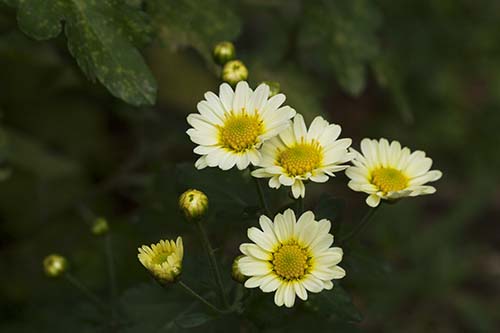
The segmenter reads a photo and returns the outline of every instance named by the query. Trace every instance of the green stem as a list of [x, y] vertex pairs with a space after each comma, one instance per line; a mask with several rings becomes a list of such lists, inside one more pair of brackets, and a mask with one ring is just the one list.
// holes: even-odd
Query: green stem
[[70, 284], [71, 284], [77, 289], [81, 291], [86, 297], [99, 307], [104, 308], [102, 309], [107, 309], [106, 305], [96, 294], [91, 291], [86, 287], [75, 277], [69, 273], [67, 273], [64, 275]]
[[112, 244], [111, 237], [108, 233], [105, 237], [105, 247], [107, 262], [109, 278], [111, 297], [113, 301], [116, 298], [117, 294], [117, 288], [115, 268], [114, 258]]
[[117, 287], [115, 269], [113, 250], [111, 239], [111, 235], [109, 233], [105, 235], [105, 241], [104, 239], [107, 263], [110, 287], [111, 313], [112, 320], [114, 320], [116, 316], [115, 309], [115, 303], [117, 296]]
[[[265, 198], [264, 191], [262, 187], [262, 185], [259, 179], [255, 177], [251, 176], [253, 179], [256, 185], [256, 189], [258, 194], [261, 207], [265, 212], [268, 217], [271, 217], [270, 209], [269, 208], [267, 202]], [[255, 166], [250, 166], [250, 170], [251, 172], [255, 170]]]
[[210, 302], [196, 292], [187, 285], [182, 281], [177, 282], [191, 295], [203, 303], [216, 312], [221, 313], [223, 313], [228, 312], [218, 308]]
[[343, 244], [350, 240], [360, 233], [368, 223], [376, 211], [378, 206], [376, 207], [372, 207], [367, 211], [358, 225], [357, 225], [345, 236], [340, 239], [340, 243]]
[[201, 220], [196, 221], [196, 225], [206, 252], [207, 252], [210, 264], [215, 281], [219, 290], [219, 295], [222, 301], [224, 307], [228, 307], [229, 305], [224, 288], [223, 282], [221, 276], [215, 256], [214, 251], [211, 245], [205, 230], [202, 224], [204, 222]]

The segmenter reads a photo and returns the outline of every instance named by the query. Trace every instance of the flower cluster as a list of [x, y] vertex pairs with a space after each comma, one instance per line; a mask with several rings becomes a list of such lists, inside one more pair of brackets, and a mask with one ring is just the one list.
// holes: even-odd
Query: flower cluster
[[[348, 185], [351, 190], [368, 193], [366, 203], [371, 207], [377, 207], [381, 200], [393, 201], [402, 198], [434, 193], [435, 188], [426, 184], [442, 177], [441, 171], [431, 170], [432, 160], [421, 151], [412, 152], [397, 141], [362, 139], [360, 152], [350, 147], [353, 141], [349, 138], [341, 138], [341, 125], [333, 124], [317, 115], [308, 128], [302, 116], [285, 103], [285, 95], [275, 90], [272, 95], [268, 84], [262, 83], [253, 91], [246, 81], [239, 80], [234, 90], [228, 83], [221, 84], [218, 95], [207, 91], [204, 100], [197, 105], [198, 113], [188, 115], [187, 120], [192, 127], [186, 132], [195, 144], [194, 153], [201, 155], [195, 163], [196, 168], [217, 167], [223, 170], [234, 168], [241, 170], [251, 167], [251, 175], [256, 178], [268, 178], [269, 188], [290, 187], [292, 196], [296, 199], [305, 197], [307, 181], [324, 183], [343, 170], [350, 180]], [[314, 212], [306, 211], [297, 217], [293, 211], [289, 209], [282, 214], [277, 214], [273, 220], [263, 214], [259, 219], [260, 229], [255, 227], [248, 229], [248, 238], [253, 242], [241, 244], [240, 250], [243, 255], [234, 260], [232, 276], [234, 280], [244, 284], [248, 288], [259, 288], [264, 292], [275, 292], [274, 299], [276, 305], [290, 307], [294, 305], [296, 296], [305, 301], [309, 292], [316, 293], [333, 287], [332, 280], [343, 278], [347, 272], [338, 266], [344, 254], [340, 247], [332, 247], [334, 238], [330, 233], [331, 222], [324, 219], [316, 222]], [[234, 85], [233, 80], [225, 80]]]
[[430, 169], [433, 161], [421, 151], [412, 152], [397, 141], [363, 139], [361, 143], [361, 153], [350, 147], [353, 140], [346, 138], [340, 139], [341, 126], [330, 123], [319, 116], [314, 119], [308, 129], [302, 116], [289, 106], [282, 106], [286, 99], [284, 93], [269, 97], [270, 92], [268, 84], [261, 84], [253, 91], [245, 81], [240, 81], [234, 90], [226, 83], [221, 84], [218, 96], [211, 92], [205, 93], [205, 100], [199, 103], [197, 107], [199, 112], [188, 116], [187, 121], [192, 127], [187, 132], [192, 141], [198, 145], [193, 151], [201, 156], [195, 163], [196, 168], [217, 167], [226, 170], [236, 167], [242, 171], [250, 165], [257, 167], [251, 175], [258, 178], [269, 178], [269, 187], [277, 189], [282, 186], [290, 186], [294, 198], [305, 197], [305, 181], [324, 183], [337, 172], [346, 170], [346, 175], [350, 178], [349, 187], [355, 191], [368, 193], [367, 204], [373, 207], [377, 206], [381, 200], [392, 200], [404, 197], [435, 193], [435, 188], [425, 184], [439, 179], [442, 175], [440, 171]]

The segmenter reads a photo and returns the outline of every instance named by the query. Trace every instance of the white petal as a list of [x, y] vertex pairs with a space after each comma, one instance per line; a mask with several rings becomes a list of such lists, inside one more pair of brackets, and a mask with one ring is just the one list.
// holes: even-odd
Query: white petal
[[274, 248], [277, 242], [273, 242], [274, 233], [271, 237], [271, 235], [266, 235], [265, 233], [258, 229], [254, 227], [250, 228], [249, 227], [247, 234], [249, 238], [250, 239], [256, 244], [265, 250], [269, 251], [273, 251]]
[[246, 256], [239, 259], [238, 264], [241, 273], [247, 276], [264, 275], [269, 274], [272, 270], [272, 266], [268, 261], [258, 260], [251, 257]]
[[249, 97], [250, 89], [247, 82], [245, 81], [240, 81], [237, 85], [235, 91], [235, 93], [233, 101], [233, 111], [237, 113], [240, 112], [246, 107], [247, 101]]
[[293, 123], [294, 133], [297, 141], [300, 141], [302, 137], [303, 138], [306, 139], [307, 135], [307, 129], [304, 120], [303, 116], [301, 114], [297, 114], [294, 119]]
[[293, 306], [295, 302], [295, 296], [296, 296], [294, 287], [293, 287], [292, 283], [288, 282], [285, 286], [284, 297], [285, 298], [284, 300], [285, 306], [289, 308], [293, 307]]
[[220, 85], [219, 92], [220, 99], [227, 113], [228, 112], [232, 110], [233, 101], [234, 97], [234, 93], [230, 85], [226, 83], [224, 83]]
[[299, 298], [305, 301], [307, 300], [307, 292], [301, 282], [296, 282], [292, 285], [294, 285], [295, 292]]
[[376, 194], [372, 194], [367, 197], [366, 202], [370, 207], [377, 207], [379, 205], [380, 201], [380, 197]]
[[319, 279], [310, 274], [301, 281], [303, 285], [307, 290], [311, 292], [316, 293], [320, 292], [324, 287], [323, 282]]
[[305, 197], [305, 186], [302, 181], [303, 180], [297, 179], [296, 179], [292, 186], [292, 193], [294, 198], [297, 199], [300, 197]]

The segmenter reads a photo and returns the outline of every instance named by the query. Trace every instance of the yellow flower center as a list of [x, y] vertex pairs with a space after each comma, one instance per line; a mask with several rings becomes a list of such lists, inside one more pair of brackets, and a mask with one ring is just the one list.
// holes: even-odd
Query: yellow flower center
[[378, 187], [382, 191], [386, 193], [390, 192], [399, 191], [405, 189], [408, 185], [408, 178], [400, 171], [396, 169], [392, 168], [381, 167], [371, 172], [371, 183]]
[[277, 164], [285, 169], [290, 176], [297, 176], [306, 174], [321, 166], [323, 155], [322, 147], [316, 142], [310, 143], [299, 143], [278, 153]]
[[277, 275], [284, 279], [289, 280], [293, 280], [302, 278], [307, 272], [309, 266], [308, 261], [308, 256], [306, 251], [302, 248], [296, 244], [289, 244], [287, 245], [283, 245], [274, 253], [272, 262], [273, 268]]
[[258, 142], [258, 138], [263, 132], [263, 125], [259, 115], [249, 115], [245, 113], [237, 114], [231, 114], [226, 119], [223, 125], [219, 127], [219, 140], [222, 147], [238, 152], [242, 152], [255, 146]]

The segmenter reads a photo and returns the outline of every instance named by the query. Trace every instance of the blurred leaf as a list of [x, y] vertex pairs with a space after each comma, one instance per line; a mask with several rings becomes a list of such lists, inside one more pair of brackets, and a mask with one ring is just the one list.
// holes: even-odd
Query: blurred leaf
[[147, 17], [141, 10], [128, 5], [122, 0], [108, 0], [94, 1], [70, 0], [47, 1], [37, 0], [17, 0], [18, 13], [17, 17], [20, 28], [28, 35], [38, 40], [44, 40], [57, 37], [63, 29], [63, 22], [69, 50], [85, 74], [93, 81], [98, 80], [115, 96], [133, 105], [153, 105], [156, 98], [156, 82], [140, 53], [135, 46], [144, 44], [148, 42], [150, 29]]
[[150, 0], [147, 5], [147, 10], [153, 20], [155, 30], [159, 33], [161, 38], [165, 43], [173, 48], [187, 46], [191, 46], [201, 53], [206, 60], [211, 60], [211, 50], [215, 43], [225, 40], [233, 40], [239, 35], [241, 27], [241, 23], [230, 3], [220, 0], [206, 0], [202, 1], [192, 0], [181, 0], [177, 1], [169, 0]]
[[378, 57], [373, 63], [373, 71], [379, 85], [389, 91], [392, 96], [395, 105], [400, 114], [403, 121], [407, 123], [412, 123], [414, 120], [414, 116], [406, 95], [403, 90], [403, 81], [400, 74], [396, 71], [392, 62], [388, 61], [388, 56], [386, 55], [383, 57]]
[[175, 320], [175, 323], [182, 328], [192, 328], [200, 326], [214, 319], [213, 318], [213, 317], [205, 313], [197, 312], [195, 313], [190, 313], [181, 315], [180, 317]]
[[306, 306], [322, 316], [326, 318], [335, 318], [342, 321], [351, 322], [361, 322], [363, 319], [362, 315], [352, 302], [350, 295], [338, 284], [336, 284], [332, 290], [325, 290], [317, 294], [311, 294], [310, 299], [306, 302]]
[[42, 178], [62, 178], [66, 176], [81, 172], [80, 165], [70, 159], [52, 152], [47, 147], [24, 134], [11, 129], [7, 129], [6, 132], [8, 143], [8, 150], [7, 157], [10, 163], [14, 166], [31, 172]]
[[356, 96], [362, 92], [366, 83], [366, 65], [374, 59], [378, 52], [378, 41], [375, 33], [380, 21], [380, 14], [369, 0], [334, 1], [318, 0], [307, 4], [305, 8], [304, 23], [299, 35], [299, 43], [306, 61], [314, 66], [321, 66], [320, 70], [332, 71], [336, 76], [337, 81], [347, 93]]

